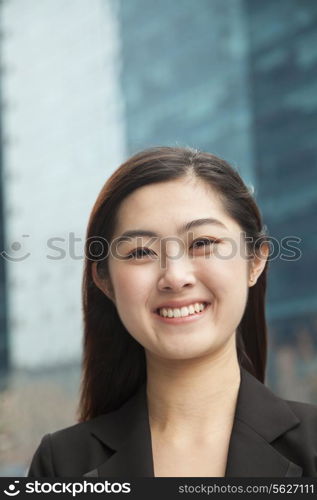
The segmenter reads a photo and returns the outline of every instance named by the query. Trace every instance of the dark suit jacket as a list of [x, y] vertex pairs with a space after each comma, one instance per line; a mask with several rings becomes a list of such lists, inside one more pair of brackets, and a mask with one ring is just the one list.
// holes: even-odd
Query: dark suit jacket
[[[241, 366], [241, 378], [233, 426], [230, 440], [225, 477], [317, 477], [317, 406], [305, 403], [285, 400], [279, 397]], [[135, 394], [119, 409], [90, 420], [44, 436], [34, 456], [28, 473], [29, 477], [69, 477], [73, 476], [108, 477], [154, 477], [153, 462], [146, 392], [146, 386], [144, 383]]]

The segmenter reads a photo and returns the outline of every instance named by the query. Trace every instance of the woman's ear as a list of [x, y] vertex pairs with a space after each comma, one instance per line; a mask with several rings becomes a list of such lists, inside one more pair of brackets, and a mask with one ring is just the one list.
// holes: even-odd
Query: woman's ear
[[102, 271], [100, 267], [101, 262], [94, 261], [92, 264], [92, 277], [95, 284], [107, 297], [115, 303], [115, 299], [112, 285], [111, 284], [110, 279], [108, 279]]
[[250, 262], [249, 281], [249, 287], [254, 286], [264, 269], [269, 255], [270, 248], [268, 242], [266, 242], [261, 244], [260, 248], [257, 254], [253, 256]]

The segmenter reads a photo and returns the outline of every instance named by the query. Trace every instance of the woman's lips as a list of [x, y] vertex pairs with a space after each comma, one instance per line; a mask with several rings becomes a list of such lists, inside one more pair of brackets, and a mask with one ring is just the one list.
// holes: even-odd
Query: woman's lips
[[194, 313], [194, 314], [183, 317], [172, 318], [168, 317], [161, 316], [158, 312], [154, 312], [155, 317], [163, 322], [171, 324], [175, 324], [191, 322], [199, 319], [203, 317], [206, 312], [210, 308], [211, 304], [207, 303], [205, 307], [202, 311]]

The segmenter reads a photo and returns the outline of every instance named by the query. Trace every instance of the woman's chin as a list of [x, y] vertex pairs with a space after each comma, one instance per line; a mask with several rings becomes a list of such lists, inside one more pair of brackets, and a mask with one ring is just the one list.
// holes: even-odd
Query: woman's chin
[[205, 356], [209, 354], [213, 351], [213, 347], [210, 342], [208, 344], [200, 342], [195, 343], [191, 343], [191, 345], [176, 345], [162, 346], [157, 354], [162, 358], [166, 359], [183, 360], [198, 358]]

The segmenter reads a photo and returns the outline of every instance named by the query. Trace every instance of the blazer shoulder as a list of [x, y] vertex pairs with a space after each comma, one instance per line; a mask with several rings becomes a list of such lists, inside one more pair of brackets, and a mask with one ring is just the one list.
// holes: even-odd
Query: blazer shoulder
[[308, 403], [291, 400], [284, 400], [299, 420], [299, 425], [295, 431], [300, 432], [304, 439], [309, 438], [312, 446], [317, 457], [317, 405]]
[[309, 423], [314, 424], [317, 432], [317, 405], [309, 403], [302, 402], [291, 400], [284, 400], [300, 420]]
[[57, 445], [66, 441], [70, 444], [72, 442], [76, 442], [79, 437], [82, 439], [86, 437], [90, 436], [92, 426], [94, 425], [94, 422], [100, 420], [102, 416], [100, 416], [93, 419], [83, 422], [76, 423], [64, 428], [60, 429], [49, 434], [51, 439], [53, 443]]
[[85, 422], [80, 422], [48, 434], [44, 435], [32, 458], [30, 467], [28, 473], [28, 477], [53, 477], [76, 476], [81, 475], [100, 463], [107, 457], [111, 455], [111, 450], [107, 450], [103, 444], [92, 436], [92, 431], [95, 425], [102, 425], [105, 416], [101, 415]]
[[303, 476], [312, 477], [317, 477], [317, 406], [313, 404], [291, 400], [284, 399], [285, 402], [298, 419], [298, 423], [283, 436], [274, 442], [274, 447], [296, 464], [300, 465], [303, 470]]

